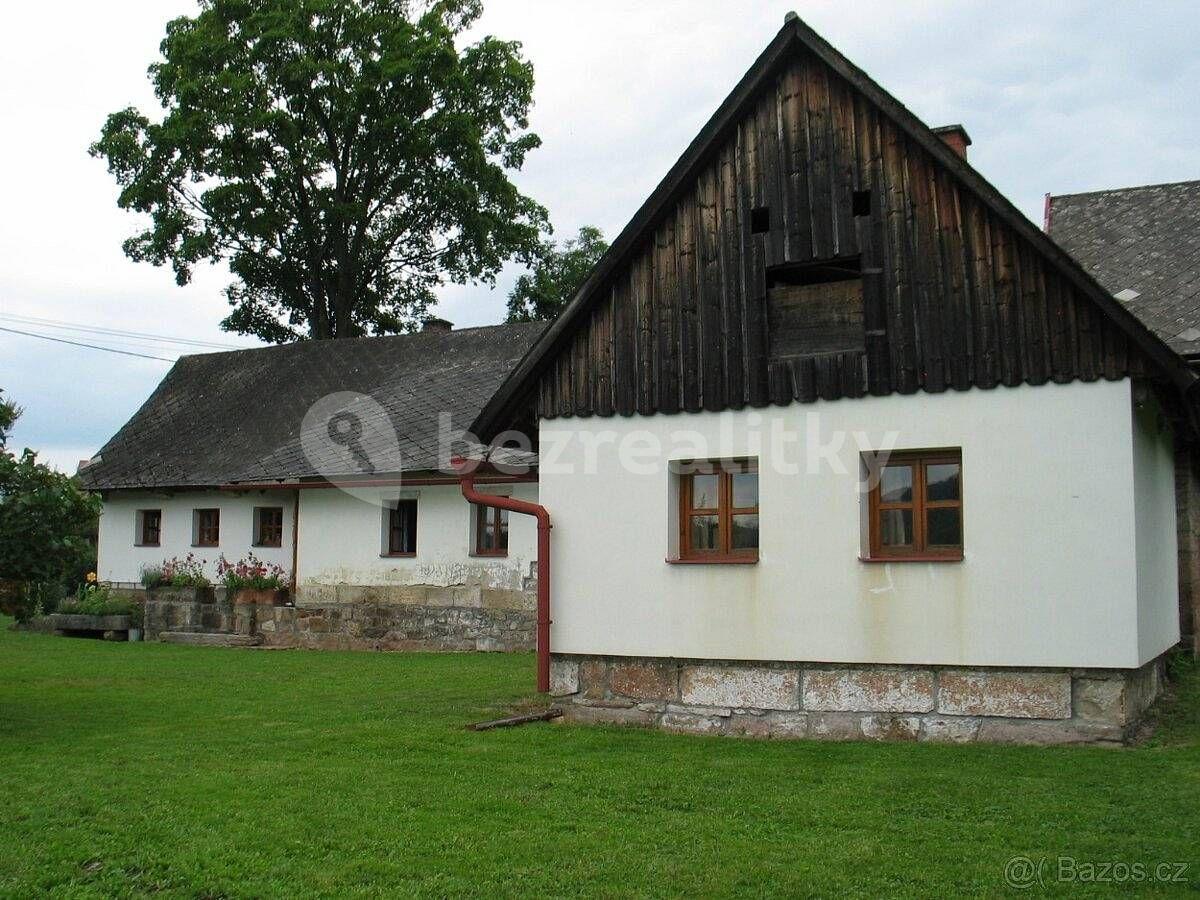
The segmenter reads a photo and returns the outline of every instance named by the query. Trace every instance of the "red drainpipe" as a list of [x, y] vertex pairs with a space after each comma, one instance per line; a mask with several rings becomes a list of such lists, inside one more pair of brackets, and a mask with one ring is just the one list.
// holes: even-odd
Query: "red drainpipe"
[[475, 462], [456, 457], [451, 460], [451, 465], [458, 473], [463, 496], [471, 503], [536, 516], [538, 524], [537, 567], [537, 692], [548, 693], [550, 689], [550, 533], [551, 525], [549, 511], [541, 505], [494, 494], [475, 491]]

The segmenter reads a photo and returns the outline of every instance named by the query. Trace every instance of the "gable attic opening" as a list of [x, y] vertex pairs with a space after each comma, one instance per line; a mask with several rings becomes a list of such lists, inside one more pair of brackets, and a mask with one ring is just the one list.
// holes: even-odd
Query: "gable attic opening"
[[776, 360], [840, 352], [865, 350], [865, 333], [861, 258], [857, 256], [798, 264], [787, 264], [770, 267], [767, 272], [769, 356]]

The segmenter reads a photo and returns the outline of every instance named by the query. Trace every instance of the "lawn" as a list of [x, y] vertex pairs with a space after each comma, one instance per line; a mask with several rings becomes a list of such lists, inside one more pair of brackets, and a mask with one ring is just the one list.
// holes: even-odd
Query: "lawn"
[[[480, 733], [463, 730], [469, 721], [495, 717], [529, 700], [534, 661], [530, 655], [390, 654], [238, 650], [97, 642], [0, 631], [1, 896], [162, 893], [192, 896], [295, 896], [325, 894], [651, 895], [810, 894], [896, 895], [1005, 894], [1005, 863], [1016, 855], [1044, 861], [1042, 879], [1054, 889], [1059, 857], [1073, 858], [1076, 877], [1136, 878], [1136, 869], [1087, 870], [1086, 864], [1143, 865], [1151, 878], [1158, 863], [1189, 863], [1182, 884], [1139, 883], [1139, 890], [1200, 890], [1200, 672], [1184, 665], [1156, 738], [1135, 750], [765, 742], [547, 724]], [[1110, 890], [1113, 884], [1062, 884], [1074, 896]]]

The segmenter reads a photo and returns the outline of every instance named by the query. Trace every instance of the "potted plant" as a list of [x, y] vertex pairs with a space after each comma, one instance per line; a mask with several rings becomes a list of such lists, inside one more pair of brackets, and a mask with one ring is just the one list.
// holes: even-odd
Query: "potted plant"
[[279, 565], [264, 563], [252, 554], [236, 562], [230, 562], [222, 555], [218, 561], [218, 575], [225, 586], [227, 597], [232, 597], [237, 632], [245, 634], [254, 633], [258, 623], [272, 614], [268, 611], [273, 607], [283, 605], [286, 594], [287, 574]]

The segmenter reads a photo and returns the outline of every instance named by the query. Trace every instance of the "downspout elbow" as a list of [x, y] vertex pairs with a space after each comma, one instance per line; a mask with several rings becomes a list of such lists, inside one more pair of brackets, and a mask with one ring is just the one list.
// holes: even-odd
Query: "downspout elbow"
[[451, 466], [458, 473], [462, 495], [468, 502], [483, 506], [494, 507], [536, 517], [538, 526], [536, 630], [537, 640], [537, 690], [541, 693], [549, 693], [550, 647], [550, 554], [551, 547], [550, 540], [551, 521], [549, 511], [542, 505], [499, 495], [482, 493], [476, 490], [474, 475], [476, 462], [457, 457], [451, 460]]

